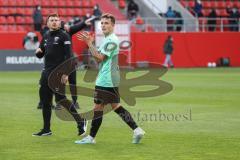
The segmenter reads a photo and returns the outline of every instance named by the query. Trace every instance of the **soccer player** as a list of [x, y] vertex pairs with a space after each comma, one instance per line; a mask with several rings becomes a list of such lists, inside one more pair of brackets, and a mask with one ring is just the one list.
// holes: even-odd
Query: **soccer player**
[[[49, 31], [45, 34], [40, 44], [40, 47], [36, 51], [36, 57], [40, 58], [44, 57], [44, 68], [41, 75], [40, 84], [40, 99], [43, 104], [42, 112], [43, 118], [43, 129], [39, 132], [33, 134], [33, 136], [48, 136], [52, 134], [50, 127], [51, 113], [52, 112], [51, 107], [52, 100], [54, 92], [48, 87], [49, 76], [53, 70], [65, 61], [73, 56], [72, 51], [71, 40], [68, 34], [64, 31], [60, 29], [60, 17], [56, 14], [50, 14], [47, 19], [47, 26], [49, 27]], [[77, 113], [76, 109], [71, 106], [64, 106], [70, 113], [73, 117], [77, 123], [78, 129], [78, 135], [84, 135], [85, 133], [83, 119]], [[66, 98], [66, 96], [61, 94], [55, 93], [55, 98], [58, 102]], [[64, 84], [66, 84], [68, 80], [68, 76], [63, 73], [61, 81]]]
[[[65, 30], [69, 35], [71, 38], [72, 41], [72, 36], [78, 32], [86, 27], [91, 25], [91, 21], [95, 20], [97, 18], [95, 17], [91, 17], [91, 18], [84, 20], [72, 26], [70, 26], [62, 21], [61, 24], [61, 29]], [[77, 87], [70, 87], [70, 91], [72, 96], [72, 101], [76, 109], [79, 109], [79, 105], [77, 101], [77, 96], [75, 92], [76, 88]], [[75, 69], [69, 76], [68, 79], [70, 85], [76, 86], [77, 82], [76, 81], [76, 75], [77, 73]], [[37, 108], [40, 109], [42, 109], [43, 104], [42, 104], [41, 100], [38, 104]], [[49, 31], [47, 30], [49, 29], [45, 29], [45, 32]], [[57, 109], [60, 106], [56, 106]]]
[[105, 105], [110, 104], [112, 108], [133, 131], [133, 139], [132, 143], [139, 143], [145, 132], [136, 124], [131, 115], [120, 103], [120, 97], [118, 92], [118, 88], [120, 81], [119, 68], [118, 63], [119, 45], [119, 41], [117, 36], [113, 33], [115, 24], [115, 17], [112, 15], [107, 13], [101, 16], [101, 28], [103, 33], [105, 37], [103, 41], [98, 50], [96, 48], [93, 44], [93, 37], [87, 32], [83, 32], [77, 35], [78, 39], [86, 42], [92, 55], [100, 64], [99, 72], [96, 81], [94, 100], [95, 105], [94, 110], [94, 114], [89, 135], [84, 138], [80, 140], [75, 141], [75, 143], [80, 144], [91, 144], [96, 143], [95, 140], [96, 135], [101, 125], [103, 117], [103, 110]]

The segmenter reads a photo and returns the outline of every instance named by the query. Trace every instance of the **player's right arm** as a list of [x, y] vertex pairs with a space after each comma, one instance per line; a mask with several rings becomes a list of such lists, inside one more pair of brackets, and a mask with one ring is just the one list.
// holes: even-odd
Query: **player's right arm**
[[89, 50], [91, 54], [97, 61], [97, 62], [101, 62], [105, 60], [107, 57], [107, 55], [103, 54], [100, 53], [93, 44], [94, 39], [93, 36], [92, 36], [87, 32], [82, 32], [78, 34], [77, 33], [77, 38], [80, 40], [85, 41], [89, 48]]

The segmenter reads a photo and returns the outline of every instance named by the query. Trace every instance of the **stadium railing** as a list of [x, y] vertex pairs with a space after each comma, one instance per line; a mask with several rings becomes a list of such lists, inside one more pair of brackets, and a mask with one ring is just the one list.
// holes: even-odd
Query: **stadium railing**
[[[202, 18], [195, 19], [177, 18], [160, 18], [162, 19], [156, 18], [143, 18], [143, 23], [141, 24], [136, 24], [133, 20], [132, 24], [138, 28], [138, 31], [151, 32], [166, 32], [170, 31], [191, 32], [226, 32], [230, 31], [235, 32], [240, 32], [240, 19], [232, 18], [210, 18], [204, 17]], [[215, 22], [217, 23], [215, 24], [211, 24]], [[188, 29], [191, 28], [191, 30]]]

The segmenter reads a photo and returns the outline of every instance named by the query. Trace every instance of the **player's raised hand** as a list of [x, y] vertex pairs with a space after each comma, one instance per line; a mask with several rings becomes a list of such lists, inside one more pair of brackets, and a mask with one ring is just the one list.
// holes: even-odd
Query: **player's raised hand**
[[94, 40], [93, 36], [88, 32], [84, 31], [85, 32], [81, 32], [77, 34], [77, 39], [83, 41], [84, 41], [88, 44], [92, 43]]

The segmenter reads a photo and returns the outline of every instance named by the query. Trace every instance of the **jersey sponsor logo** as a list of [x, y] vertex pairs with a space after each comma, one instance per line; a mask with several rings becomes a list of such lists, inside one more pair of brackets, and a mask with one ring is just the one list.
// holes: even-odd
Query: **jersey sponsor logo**
[[59, 37], [55, 36], [57, 37], [54, 37], [54, 43], [52, 44], [58, 44]]

